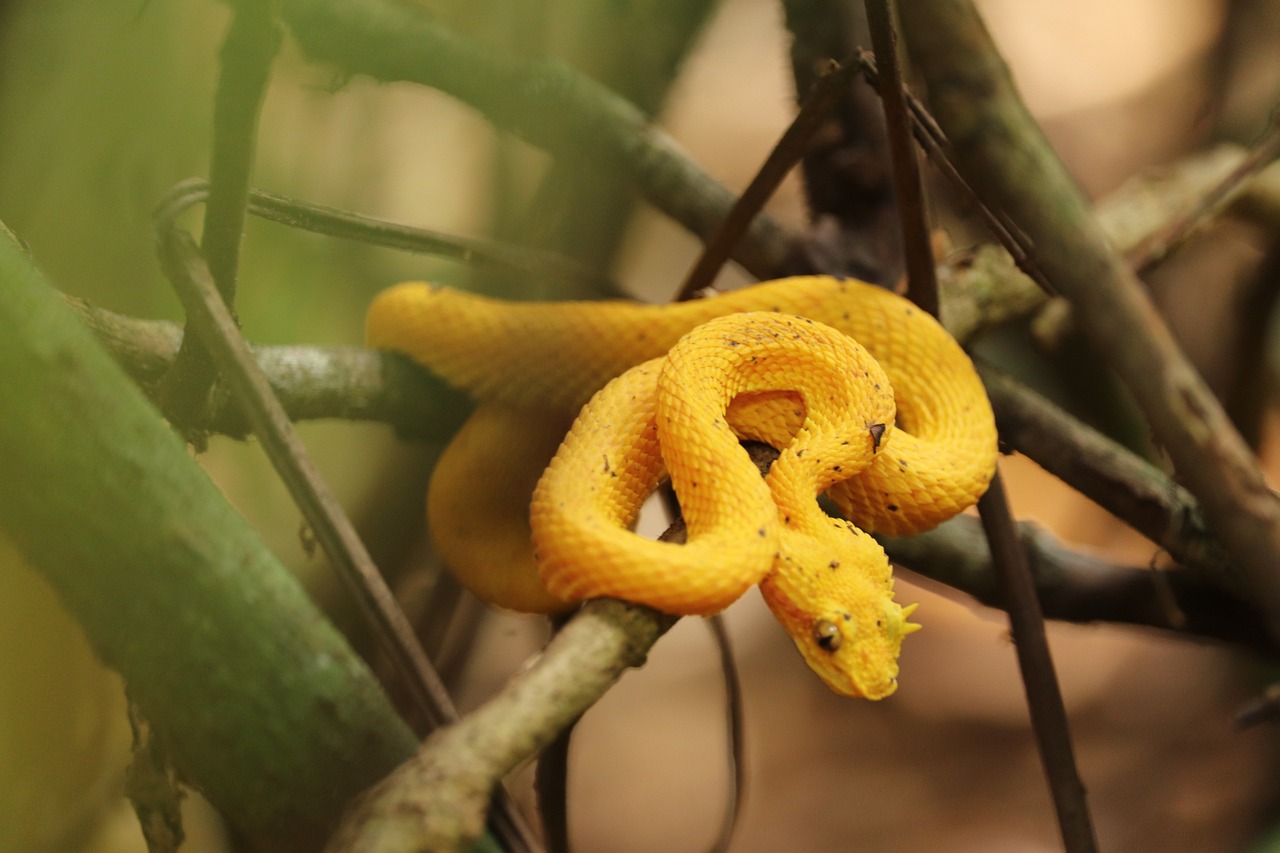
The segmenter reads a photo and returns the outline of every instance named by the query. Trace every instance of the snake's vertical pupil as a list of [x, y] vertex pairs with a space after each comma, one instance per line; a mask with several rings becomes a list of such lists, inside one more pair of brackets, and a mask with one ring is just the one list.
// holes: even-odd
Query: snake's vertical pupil
[[818, 620], [813, 627], [813, 636], [818, 645], [826, 651], [833, 652], [841, 646], [842, 638], [838, 626], [833, 622], [826, 620]]

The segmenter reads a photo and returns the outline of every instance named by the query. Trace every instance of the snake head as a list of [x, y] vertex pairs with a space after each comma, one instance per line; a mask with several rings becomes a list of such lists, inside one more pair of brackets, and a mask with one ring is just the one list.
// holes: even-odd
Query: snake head
[[868, 618], [874, 614], [855, 615], [847, 608], [833, 602], [810, 620], [809, 636], [791, 635], [807, 664], [838, 694], [877, 700], [892, 694], [897, 688], [898, 658], [903, 638], [922, 627], [906, 620], [916, 605], [903, 608], [889, 599], [880, 603], [878, 618]]
[[903, 639], [922, 626], [908, 621], [917, 606], [902, 607], [893, 600], [893, 584], [887, 558], [873, 538], [859, 532], [865, 538], [858, 561], [831, 567], [834, 560], [809, 570], [774, 571], [760, 586], [764, 597], [809, 666], [836, 694], [880, 700], [897, 689], [898, 659]]

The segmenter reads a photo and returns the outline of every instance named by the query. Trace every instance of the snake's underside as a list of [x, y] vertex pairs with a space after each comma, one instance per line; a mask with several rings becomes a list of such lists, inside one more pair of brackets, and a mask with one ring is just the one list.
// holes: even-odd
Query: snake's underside
[[[429, 524], [435, 547], [464, 584], [491, 603], [520, 610], [553, 611], [584, 598], [610, 595], [675, 613], [700, 614], [722, 610], [755, 583], [810, 665], [836, 692], [878, 699], [894, 691], [901, 638], [916, 628], [894, 601], [889, 561], [869, 533], [904, 535], [927, 530], [976, 502], [995, 472], [996, 434], [989, 402], [966, 354], [934, 319], [887, 290], [849, 279], [806, 277], [770, 282], [716, 297], [661, 307], [622, 302], [518, 303], [496, 301], [424, 284], [400, 284], [377, 297], [366, 326], [371, 345], [400, 350], [475, 399], [479, 407], [441, 457], [427, 495]], [[690, 531], [685, 546], [648, 541], [629, 531], [641, 502], [669, 475]], [[765, 480], [743, 452], [739, 439], [763, 440], [782, 451]], [[825, 491], [845, 518], [823, 514], [815, 498]]]

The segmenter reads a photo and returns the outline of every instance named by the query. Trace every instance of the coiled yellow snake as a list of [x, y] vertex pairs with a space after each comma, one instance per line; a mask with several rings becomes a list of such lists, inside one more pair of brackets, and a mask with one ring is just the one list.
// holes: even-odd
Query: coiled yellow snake
[[[442, 455], [428, 491], [429, 528], [437, 550], [463, 583], [488, 602], [523, 611], [554, 611], [583, 598], [612, 596], [679, 614], [708, 614], [724, 608], [755, 583], [809, 664], [835, 692], [880, 699], [895, 690], [901, 639], [919, 627], [906, 621], [912, 609], [894, 603], [891, 566], [870, 532], [901, 536], [926, 530], [973, 504], [989, 484], [997, 454], [994, 419], [980, 381], [965, 353], [933, 318], [887, 290], [849, 279], [803, 277], [770, 282], [711, 298], [661, 307], [622, 302], [509, 303], [415, 282], [399, 285], [377, 296], [366, 321], [370, 345], [402, 351], [477, 401], [478, 408]], [[629, 530], [642, 502], [669, 474], [690, 531], [685, 545], [647, 541]], [[767, 442], [782, 452], [764, 480], [739, 444], [741, 437]], [[816, 502], [824, 491], [850, 521], [829, 517]]]

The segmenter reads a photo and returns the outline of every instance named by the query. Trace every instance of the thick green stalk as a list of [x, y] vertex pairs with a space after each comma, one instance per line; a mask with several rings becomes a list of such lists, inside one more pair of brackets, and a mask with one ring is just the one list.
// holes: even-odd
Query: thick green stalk
[[191, 457], [154, 408], [47, 284], [24, 251], [4, 231], [0, 237], [0, 416], [0, 527], [57, 590], [103, 660], [125, 676], [130, 692], [165, 739], [184, 778], [201, 789], [256, 845], [273, 850], [318, 850], [345, 802], [412, 754], [416, 742], [367, 669]]

